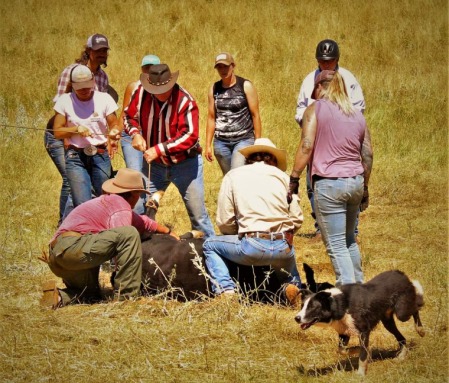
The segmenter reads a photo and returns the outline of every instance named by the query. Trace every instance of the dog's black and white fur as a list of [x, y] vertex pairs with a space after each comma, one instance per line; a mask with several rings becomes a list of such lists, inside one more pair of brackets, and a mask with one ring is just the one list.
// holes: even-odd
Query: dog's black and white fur
[[393, 314], [402, 322], [408, 321], [413, 316], [416, 330], [421, 337], [425, 334], [419, 315], [419, 311], [424, 304], [422, 287], [418, 281], [412, 281], [401, 271], [395, 270], [381, 273], [365, 284], [350, 284], [313, 293], [308, 290], [302, 290], [302, 308], [295, 318], [304, 330], [315, 324], [334, 328], [339, 333], [339, 352], [345, 353], [351, 335], [358, 335], [360, 342], [360, 349], [358, 373], [362, 375], [366, 374], [369, 353], [368, 349], [370, 333], [380, 320], [387, 330], [394, 335], [399, 344], [398, 357], [404, 358], [406, 351], [406, 340], [396, 327]]

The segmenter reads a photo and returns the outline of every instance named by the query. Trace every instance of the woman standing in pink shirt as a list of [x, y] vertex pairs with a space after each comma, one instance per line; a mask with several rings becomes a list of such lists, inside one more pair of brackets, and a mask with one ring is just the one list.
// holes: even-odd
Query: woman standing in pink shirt
[[372, 167], [373, 155], [369, 130], [362, 113], [354, 108], [350, 101], [342, 78], [338, 71], [323, 70], [316, 78], [312, 98], [318, 100], [308, 107], [304, 113], [302, 137], [296, 153], [294, 165], [290, 179], [290, 194], [298, 194], [299, 178], [308, 163], [310, 167], [310, 174], [318, 224], [322, 234], [322, 238], [332, 262], [336, 277], [336, 285], [363, 282], [360, 251], [354, 233], [358, 210], [364, 211], [368, 206], [369, 198], [368, 185]]

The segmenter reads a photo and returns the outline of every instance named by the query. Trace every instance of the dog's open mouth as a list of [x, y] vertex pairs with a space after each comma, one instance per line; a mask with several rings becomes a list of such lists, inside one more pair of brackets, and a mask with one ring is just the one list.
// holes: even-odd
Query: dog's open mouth
[[306, 330], [307, 329], [317, 322], [319, 320], [316, 318], [311, 321], [306, 323], [301, 323], [300, 326], [302, 330]]

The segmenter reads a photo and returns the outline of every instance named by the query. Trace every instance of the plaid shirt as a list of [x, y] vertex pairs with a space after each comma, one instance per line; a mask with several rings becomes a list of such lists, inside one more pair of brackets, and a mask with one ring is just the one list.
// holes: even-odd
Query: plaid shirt
[[168, 165], [175, 164], [184, 161], [188, 156], [188, 150], [197, 145], [199, 137], [199, 112], [196, 102], [193, 98], [187, 91], [177, 84], [173, 88], [173, 90], [168, 100], [161, 105], [157, 99], [151, 94], [145, 91], [141, 84], [134, 90], [129, 104], [125, 109], [125, 132], [131, 136], [136, 133], [141, 133], [147, 143], [148, 147], [154, 147], [159, 157], [154, 161]]
[[[59, 97], [60, 96], [65, 93], [66, 87], [70, 80], [71, 69], [75, 66], [80, 64], [75, 63], [66, 67], [63, 71], [59, 78], [58, 82], [57, 93], [54, 98], [52, 102], [56, 102]], [[94, 73], [95, 81], [95, 90], [102, 92], [107, 92], [109, 83], [107, 74], [99, 67], [97, 71]]]

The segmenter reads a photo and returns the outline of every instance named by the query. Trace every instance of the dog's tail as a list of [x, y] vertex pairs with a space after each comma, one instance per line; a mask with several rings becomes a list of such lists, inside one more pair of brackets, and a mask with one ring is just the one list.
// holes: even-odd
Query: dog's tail
[[424, 305], [424, 301], [423, 294], [424, 296], [424, 291], [422, 286], [418, 280], [413, 280], [412, 283], [415, 289], [416, 295], [416, 303], [418, 307], [418, 310], [422, 308]]

